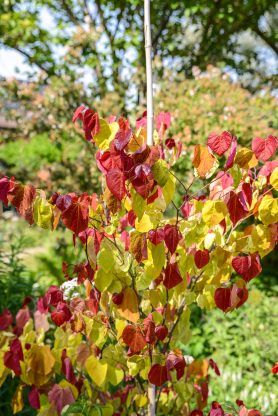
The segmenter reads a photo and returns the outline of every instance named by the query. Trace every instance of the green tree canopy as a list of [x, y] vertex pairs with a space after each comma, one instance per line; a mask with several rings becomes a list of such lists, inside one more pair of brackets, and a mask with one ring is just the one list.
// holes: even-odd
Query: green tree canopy
[[[71, 81], [85, 77], [91, 81], [86, 92], [96, 97], [103, 97], [108, 90], [116, 90], [122, 100], [122, 107], [133, 101], [142, 102], [145, 88], [144, 77], [143, 2], [136, 0], [93, 1], [83, 0], [19, 0], [1, 1], [0, 45], [13, 49], [21, 53], [29, 64], [37, 66], [47, 77], [68, 75]], [[243, 2], [239, 0], [223, 0], [175, 1], [161, 0], [152, 2], [152, 18], [153, 48], [156, 74], [160, 77], [164, 74], [165, 69], [170, 68], [174, 73], [181, 72], [191, 77], [193, 65], [204, 69], [209, 63], [221, 65], [236, 72], [252, 88], [258, 82], [274, 82], [273, 75], [278, 52], [276, 28], [277, 26], [276, 0], [248, 0]], [[264, 65], [267, 58], [270, 65]]]

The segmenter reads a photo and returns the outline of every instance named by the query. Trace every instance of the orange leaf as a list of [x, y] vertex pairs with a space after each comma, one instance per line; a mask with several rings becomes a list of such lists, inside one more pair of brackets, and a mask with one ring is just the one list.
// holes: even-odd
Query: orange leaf
[[195, 148], [194, 153], [193, 164], [197, 171], [198, 175], [202, 178], [208, 178], [211, 174], [212, 169], [217, 166], [218, 163], [216, 158], [211, 154], [206, 146], [196, 145]]
[[123, 290], [123, 299], [121, 303], [118, 307], [118, 309], [117, 309], [121, 316], [128, 320], [132, 322], [137, 322], [139, 318], [138, 298], [135, 291], [131, 288], [128, 287]]
[[36, 194], [35, 188], [31, 185], [23, 185], [16, 182], [13, 188], [9, 193], [7, 197], [10, 202], [17, 210], [20, 215], [25, 217], [25, 218], [31, 225], [33, 222], [33, 214], [32, 212], [33, 204]]
[[145, 347], [146, 343], [146, 341], [140, 328], [132, 325], [127, 325], [124, 329], [122, 335], [123, 340], [125, 344], [129, 346], [133, 353], [138, 353]]

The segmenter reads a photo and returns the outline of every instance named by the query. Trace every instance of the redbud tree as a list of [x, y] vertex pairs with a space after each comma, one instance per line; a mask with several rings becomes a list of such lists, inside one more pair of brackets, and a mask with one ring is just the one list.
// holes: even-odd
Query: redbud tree
[[[148, 415], [223, 416], [260, 416], [260, 412], [254, 409], [248, 410], [240, 398], [227, 408], [216, 401], [208, 404], [210, 373], [220, 376], [219, 368], [213, 359], [197, 360], [182, 353], [182, 346], [190, 339], [190, 316], [193, 306], [209, 310], [216, 307], [227, 313], [243, 305], [248, 300], [248, 283], [262, 272], [261, 259], [274, 249], [277, 239], [278, 204], [272, 193], [278, 189], [278, 162], [270, 159], [277, 150], [277, 137], [254, 138], [251, 149], [237, 147], [237, 138], [228, 131], [210, 134], [206, 146], [196, 145], [193, 158], [194, 177], [205, 182], [196, 193], [193, 179], [191, 183], [174, 175], [174, 164], [183, 154], [182, 145], [168, 135], [171, 120], [170, 113], [160, 113], [156, 119], [156, 128], [153, 132], [153, 119], [150, 20], [150, 2], [145, 0], [145, 24], [147, 92], [147, 112], [137, 119], [135, 128], [123, 117], [111, 117], [107, 120], [101, 119], [96, 111], [80, 105], [73, 117], [73, 123], [81, 123], [86, 140], [97, 147], [96, 159], [103, 191], [100, 195], [83, 193], [54, 194], [46, 196], [45, 192], [7, 177], [0, 178], [0, 200], [6, 205], [10, 204], [32, 225], [54, 230], [62, 223], [73, 235], [73, 245], [82, 244], [84, 251], [84, 262], [63, 264], [65, 282], [61, 287], [51, 286], [37, 302], [35, 310], [30, 312], [28, 296], [14, 318], [8, 309], [0, 314], [0, 387], [8, 377], [17, 377], [18, 383], [12, 402], [13, 413], [20, 412], [26, 405], [38, 410], [39, 415]], [[182, 188], [183, 200], [179, 205], [175, 197], [176, 187]]]
[[[188, 185], [174, 174], [173, 165], [183, 154], [182, 145], [167, 135], [171, 120], [169, 112], [157, 115], [153, 146], [147, 144], [146, 114], [139, 118], [134, 130], [125, 117], [101, 119], [96, 111], [80, 106], [73, 116], [73, 123], [81, 123], [86, 139], [97, 147], [96, 160], [103, 186], [102, 194], [73, 193], [45, 195], [44, 191], [19, 183], [13, 178], [3, 177], [0, 181], [0, 198], [5, 205], [10, 204], [31, 224], [54, 231], [60, 223], [73, 234], [73, 243], [84, 247], [84, 263], [62, 264], [66, 282], [60, 287], [52, 285], [37, 302], [35, 311], [30, 312], [28, 297], [14, 318], [7, 309], [0, 316], [0, 384], [9, 376], [18, 378], [19, 382], [12, 404], [14, 414], [29, 405], [38, 410], [39, 415], [83, 414], [88, 415], [143, 415], [148, 413], [148, 387], [154, 386], [155, 413], [162, 415], [259, 415], [259, 411], [248, 410], [239, 398], [234, 408], [228, 408], [214, 401], [204, 414], [208, 401], [210, 376], [221, 376], [218, 366], [211, 358], [199, 360], [183, 355], [181, 347], [190, 339], [190, 313], [194, 304], [203, 309], [219, 308], [227, 314], [247, 301], [249, 282], [262, 272], [261, 259], [274, 249], [277, 238], [278, 203], [273, 194], [278, 188], [278, 162], [271, 159], [277, 147], [277, 138], [270, 136], [265, 139], [254, 138], [251, 149], [237, 147], [237, 138], [228, 131], [208, 136], [207, 146], [196, 145], [192, 162], [195, 178], [205, 182], [198, 192], [192, 192], [192, 182]], [[177, 185], [183, 190], [183, 201], [179, 206], [173, 201]]]

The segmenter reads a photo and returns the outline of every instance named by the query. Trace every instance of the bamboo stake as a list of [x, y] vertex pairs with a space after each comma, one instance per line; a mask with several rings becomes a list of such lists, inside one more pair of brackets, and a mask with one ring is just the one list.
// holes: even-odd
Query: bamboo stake
[[[147, 98], [147, 143], [149, 146], [153, 145], [153, 92], [152, 69], [152, 44], [151, 37], [150, 14], [150, 0], [144, 0], [144, 23], [145, 45], [146, 67]], [[148, 416], [155, 416], [156, 400], [156, 392], [155, 385], [150, 383], [148, 387], [148, 398], [149, 402], [148, 409]]]
[[144, 0], [144, 22], [145, 44], [146, 68], [147, 97], [147, 144], [152, 146], [153, 142], [153, 91], [152, 68], [152, 44], [151, 37], [150, 14], [150, 0]]

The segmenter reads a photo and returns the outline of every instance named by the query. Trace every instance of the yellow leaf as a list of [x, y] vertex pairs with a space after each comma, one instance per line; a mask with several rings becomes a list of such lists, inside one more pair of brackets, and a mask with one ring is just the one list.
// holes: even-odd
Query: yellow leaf
[[263, 224], [259, 224], [254, 227], [252, 227], [251, 238], [251, 250], [249, 251], [255, 252], [259, 252], [260, 256], [263, 257], [265, 256], [275, 248], [276, 238], [276, 227], [274, 226], [267, 226]]
[[213, 201], [209, 200], [205, 202], [202, 212], [202, 217], [206, 224], [210, 226], [214, 226], [218, 224], [224, 219], [227, 214], [227, 208], [224, 202], [222, 201]]
[[19, 384], [12, 399], [12, 404], [13, 414], [15, 414], [19, 412], [23, 409], [24, 404], [23, 397], [23, 389], [24, 385], [23, 384]]
[[274, 198], [269, 195], [265, 195], [267, 196], [264, 196], [259, 206], [259, 218], [265, 225], [274, 224], [278, 221], [278, 199]]
[[99, 120], [100, 126], [100, 130], [98, 134], [94, 136], [94, 140], [97, 145], [101, 150], [105, 150], [109, 149], [109, 146], [111, 142], [114, 138], [119, 128], [118, 122], [114, 122], [110, 124], [107, 123], [104, 119], [100, 118]]
[[162, 190], [163, 196], [167, 205], [172, 201], [175, 191], [176, 180], [174, 176], [171, 173], [166, 183], [162, 188]]
[[53, 206], [44, 198], [40, 196], [37, 196], [34, 202], [33, 210], [33, 214], [34, 222], [40, 227], [46, 229], [50, 229], [52, 228], [53, 220]]
[[137, 394], [134, 398], [135, 401], [138, 407], [143, 407], [147, 404], [148, 400], [146, 396], [146, 395], [141, 394]]
[[147, 141], [147, 130], [146, 132], [145, 128], [139, 128], [137, 132], [132, 137], [128, 145], [128, 149], [132, 152], [135, 152], [141, 148]]
[[115, 321], [115, 325], [117, 333], [117, 337], [118, 339], [121, 338], [122, 334], [123, 331], [126, 326], [126, 322], [125, 321], [120, 319], [116, 319]]
[[235, 164], [244, 169], [250, 169], [258, 165], [258, 161], [255, 155], [250, 149], [246, 148], [242, 148], [237, 151], [237, 152], [235, 160]]
[[87, 240], [87, 253], [89, 262], [91, 267], [94, 269], [96, 268], [97, 255], [96, 255], [94, 239], [90, 236], [89, 236]]
[[25, 358], [23, 365], [23, 369], [22, 380], [29, 384], [33, 384], [39, 387], [45, 384], [50, 378], [54, 369], [55, 359], [48, 345], [41, 345], [33, 344], [30, 350], [26, 351]]
[[87, 371], [89, 375], [93, 381], [97, 386], [101, 386], [105, 381], [108, 369], [108, 367], [107, 363], [102, 363], [101, 360], [97, 359], [96, 357], [92, 355], [86, 361], [85, 366]]
[[133, 288], [128, 287], [124, 289], [123, 294], [123, 300], [122, 302], [117, 309], [120, 315], [127, 320], [128, 320], [134, 323], [138, 321], [139, 317], [139, 313], [138, 298], [136, 293]]
[[204, 309], [204, 308], [208, 309], [212, 309], [215, 305], [214, 296], [215, 287], [211, 285], [206, 285], [203, 290], [203, 293], [199, 294], [197, 298], [197, 303], [200, 308]]
[[99, 269], [95, 275], [95, 285], [97, 289], [101, 292], [102, 292], [108, 289], [113, 280], [113, 276], [112, 272], [105, 272], [104, 270], [100, 269]]
[[276, 191], [277, 189], [278, 191], [278, 167], [276, 167], [273, 171], [270, 177], [270, 183]]
[[140, 232], [143, 233], [147, 232], [154, 228], [154, 224], [153, 224], [149, 215], [145, 213], [142, 217], [140, 221], [136, 218], [135, 223], [135, 229]]

